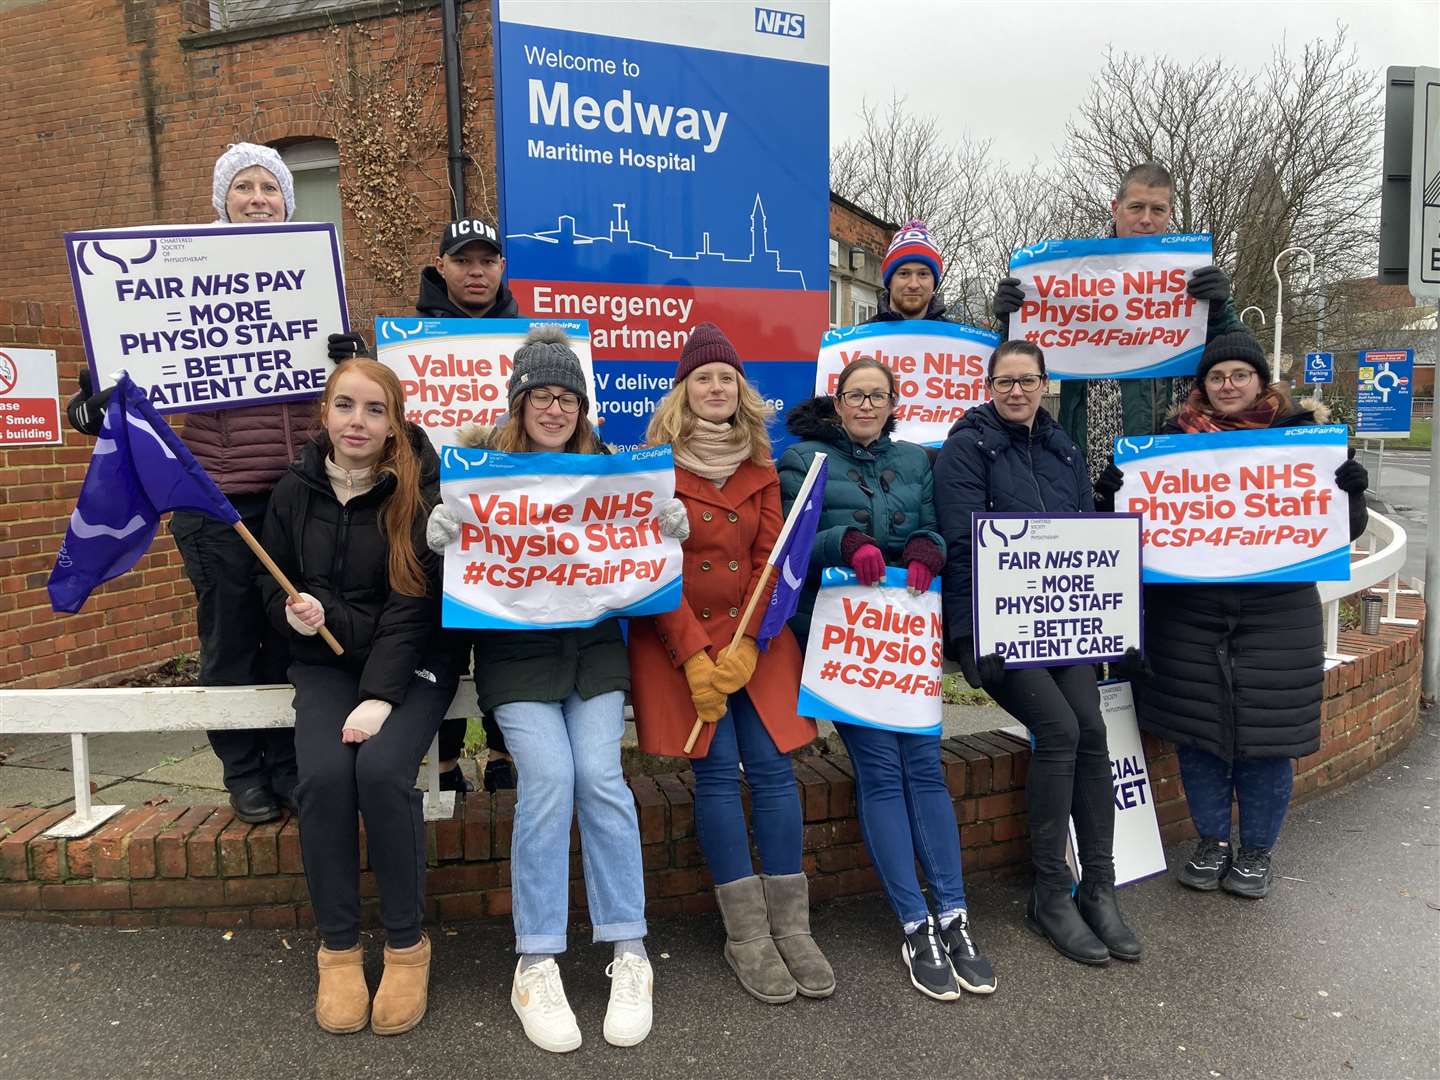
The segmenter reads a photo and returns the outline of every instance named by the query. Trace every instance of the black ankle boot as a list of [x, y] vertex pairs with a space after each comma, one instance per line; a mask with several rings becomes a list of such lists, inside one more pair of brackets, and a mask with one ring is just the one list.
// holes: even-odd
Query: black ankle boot
[[1142, 948], [1135, 935], [1125, 922], [1119, 908], [1114, 884], [1108, 882], [1084, 881], [1080, 886], [1076, 901], [1077, 908], [1084, 921], [1105, 946], [1111, 957], [1129, 961], [1140, 960]]
[[1082, 918], [1068, 888], [1055, 889], [1037, 885], [1032, 891], [1025, 921], [1028, 928], [1049, 940], [1060, 953], [1077, 962], [1094, 965], [1103, 965], [1109, 962], [1110, 952]]

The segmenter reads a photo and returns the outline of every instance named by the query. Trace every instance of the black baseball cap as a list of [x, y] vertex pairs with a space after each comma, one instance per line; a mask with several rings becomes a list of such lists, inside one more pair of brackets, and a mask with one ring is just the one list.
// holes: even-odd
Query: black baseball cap
[[489, 246], [498, 254], [503, 254], [503, 248], [497, 232], [493, 226], [481, 219], [463, 219], [449, 223], [443, 233], [440, 241], [439, 252], [441, 256], [452, 254], [469, 243], [480, 242]]

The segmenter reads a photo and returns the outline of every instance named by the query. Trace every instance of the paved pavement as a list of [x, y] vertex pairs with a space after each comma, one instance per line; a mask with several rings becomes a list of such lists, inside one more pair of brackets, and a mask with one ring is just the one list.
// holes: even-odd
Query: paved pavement
[[1440, 723], [1432, 716], [1402, 757], [1347, 790], [1299, 809], [1285, 828], [1274, 894], [1261, 903], [1189, 893], [1162, 877], [1125, 889], [1124, 906], [1149, 950], [1142, 963], [1090, 970], [1066, 961], [1021, 928], [1022, 883], [980, 882], [970, 892], [977, 933], [1000, 975], [997, 995], [942, 1005], [915, 994], [899, 967], [897, 931], [879, 897], [823, 904], [813, 916], [817, 937], [836, 967], [841, 986], [832, 1000], [769, 1007], [744, 997], [720, 957], [721, 931], [715, 916], [655, 919], [649, 940], [657, 970], [657, 1026], [647, 1043], [625, 1051], [607, 1046], [599, 1035], [606, 992], [604, 947], [581, 946], [562, 965], [586, 1040], [579, 1052], [556, 1058], [529, 1046], [509, 1009], [510, 933], [504, 924], [460, 924], [437, 931], [431, 1014], [405, 1038], [328, 1037], [312, 1025], [313, 945], [304, 933], [173, 929], [135, 932], [1, 922], [0, 1078], [144, 1077], [148, 1080], [490, 1076], [627, 1078], [790, 1077], [1142, 1078], [1158, 1077], [1383, 1080], [1440, 1076], [1440, 788]]

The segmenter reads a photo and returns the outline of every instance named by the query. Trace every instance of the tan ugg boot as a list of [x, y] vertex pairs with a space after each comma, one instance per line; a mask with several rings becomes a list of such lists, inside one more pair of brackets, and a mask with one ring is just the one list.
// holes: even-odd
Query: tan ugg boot
[[384, 951], [384, 972], [372, 1006], [371, 1025], [377, 1035], [396, 1035], [410, 1030], [418, 1024], [426, 1012], [428, 996], [428, 980], [431, 956], [431, 945], [428, 936], [422, 934], [420, 942], [408, 948], [396, 950], [387, 945]]
[[318, 1025], [325, 1031], [336, 1034], [346, 1034], [358, 1031], [365, 1027], [370, 1018], [370, 997], [363, 970], [363, 947], [358, 944], [347, 950], [336, 951], [321, 947], [317, 955], [319, 982], [316, 998], [315, 1014]]

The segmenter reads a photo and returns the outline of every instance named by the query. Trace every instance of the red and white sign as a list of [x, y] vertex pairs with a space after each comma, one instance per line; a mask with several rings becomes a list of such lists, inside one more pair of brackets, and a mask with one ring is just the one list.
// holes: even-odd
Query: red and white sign
[[35, 445], [56, 445], [63, 441], [60, 423], [56, 354], [53, 350], [4, 347], [0, 348], [0, 447]]

